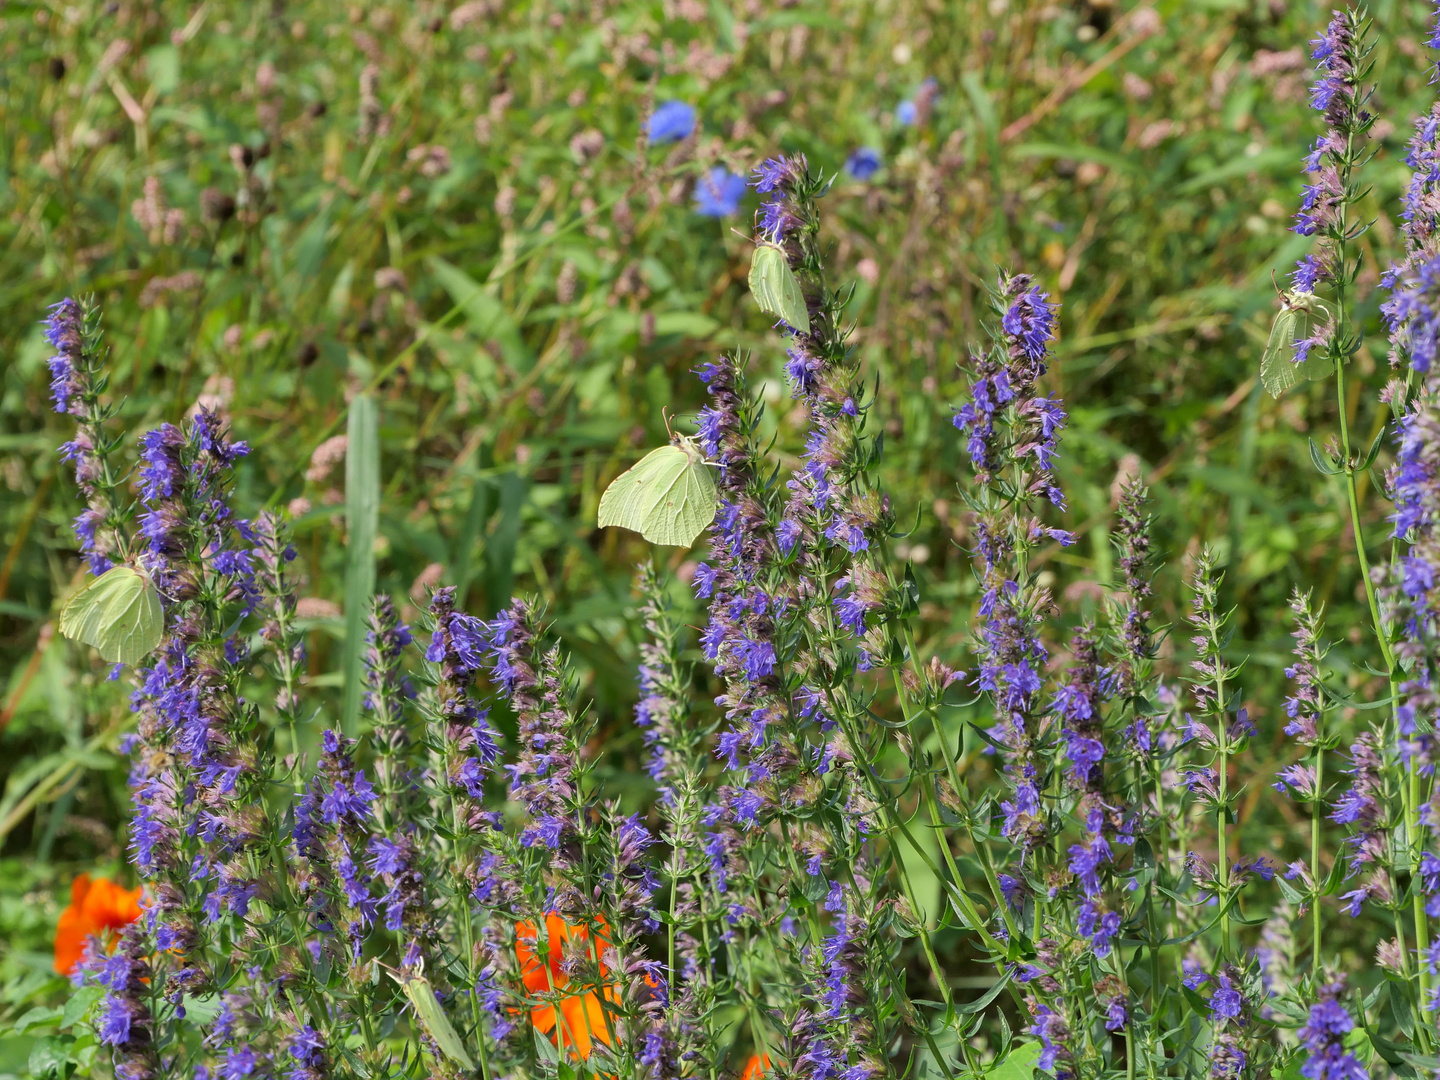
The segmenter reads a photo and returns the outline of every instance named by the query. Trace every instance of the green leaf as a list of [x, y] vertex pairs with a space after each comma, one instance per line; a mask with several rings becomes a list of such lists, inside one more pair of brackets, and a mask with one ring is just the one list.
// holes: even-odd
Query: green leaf
[[1362, 1064], [1369, 1065], [1374, 1055], [1374, 1049], [1366, 1030], [1362, 1027], [1356, 1026], [1345, 1037], [1343, 1041], [1344, 1048], [1358, 1059]]
[[[479, 542], [493, 511], [492, 496], [495, 484], [490, 478], [482, 476], [475, 480], [463, 523], [455, 542], [452, 554], [453, 579], [457, 587], [457, 595], [462, 604], [474, 575], [472, 564], [475, 546]], [[487, 447], [481, 447], [482, 462]]]
[[444, 1056], [454, 1061], [467, 1070], [474, 1070], [476, 1067], [465, 1046], [436, 999], [434, 990], [423, 976], [402, 977], [392, 973], [410, 1001], [420, 1024], [431, 1038]]
[[173, 44], [162, 44], [149, 49], [145, 54], [145, 66], [151, 85], [157, 96], [162, 96], [173, 92], [180, 85], [180, 62], [178, 49]]
[[546, 1036], [537, 1029], [533, 1029], [533, 1034], [537, 1057], [542, 1062], [553, 1064], [558, 1063], [559, 1055], [557, 1046]]
[[1383, 426], [1373, 441], [1364, 459], [1359, 463], [1358, 468], [1363, 469], [1368, 469], [1374, 464], [1388, 431]]
[[30, 1009], [16, 1021], [13, 1030], [14, 1034], [22, 1034], [33, 1029], [57, 1026], [63, 1015], [62, 1009], [58, 1007], [42, 1007], [38, 1006]]
[[533, 365], [533, 358], [514, 320], [488, 286], [483, 286], [457, 267], [438, 257], [433, 257], [427, 262], [441, 285], [464, 314], [471, 330], [480, 340], [497, 342], [504, 360], [514, 371], [525, 372]]
[[1003, 1061], [996, 1064], [986, 1075], [993, 1080], [1033, 1080], [1034, 1075], [1041, 1052], [1040, 1043], [1028, 1042], [1014, 1046]]
[[954, 1006], [957, 1014], [971, 1014], [980, 1012], [995, 1000], [1008, 984], [1013, 974], [1013, 969], [1007, 969], [1004, 975], [999, 978], [983, 995], [972, 1001]]
[[1180, 184], [1174, 189], [1176, 194], [1184, 195], [1205, 190], [1223, 181], [1253, 173], [1265, 174], [1283, 169], [1288, 170], [1294, 166], [1294, 152], [1287, 148], [1279, 148], [1264, 151], [1254, 156], [1238, 156], [1230, 161], [1202, 173]]
[[28, 1061], [29, 1074], [35, 1080], [50, 1080], [50, 1078], [67, 1078], [72, 1071], [70, 1064], [70, 1049], [74, 1041], [70, 1036], [43, 1036], [35, 1042], [31, 1050]]
[[92, 1007], [104, 994], [104, 988], [94, 985], [87, 985], [76, 989], [65, 1003], [60, 1026], [68, 1028], [84, 1018]]
[[1320, 473], [1327, 475], [1337, 475], [1341, 470], [1339, 466], [1329, 459], [1329, 455], [1323, 453], [1312, 437], [1308, 441], [1310, 456], [1313, 464]]
[[1299, 904], [1305, 900], [1305, 894], [1296, 889], [1282, 876], [1276, 876], [1275, 882], [1281, 890], [1282, 894], [1287, 902], [1293, 904]]
[[656, 314], [654, 321], [654, 332], [656, 337], [671, 336], [680, 336], [698, 339], [707, 339], [715, 333], [719, 325], [713, 318], [697, 312], [688, 312], [670, 311]]
[[366, 394], [352, 400], [348, 420], [346, 460], [346, 501], [347, 557], [344, 600], [345, 634], [343, 657], [343, 690], [342, 731], [351, 736], [357, 734], [363, 694], [363, 658], [366, 647], [366, 627], [375, 580], [375, 545], [380, 497], [380, 454], [377, 410], [374, 400]]
[[492, 615], [509, 602], [512, 590], [515, 554], [518, 545], [529, 484], [527, 478], [516, 472], [510, 472], [500, 478], [499, 521], [485, 549], [486, 565], [485, 596], [487, 612]]
[[1135, 158], [1107, 151], [1097, 147], [1078, 144], [1064, 144], [1029, 142], [1016, 145], [1009, 151], [1014, 157], [1033, 158], [1062, 158], [1078, 162], [1092, 161], [1125, 174], [1137, 175], [1143, 172], [1143, 165]]

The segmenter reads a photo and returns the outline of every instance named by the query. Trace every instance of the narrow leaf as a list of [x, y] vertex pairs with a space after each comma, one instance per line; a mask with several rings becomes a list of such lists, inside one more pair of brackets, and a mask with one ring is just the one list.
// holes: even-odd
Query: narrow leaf
[[373, 399], [366, 394], [354, 398], [349, 411], [346, 462], [346, 498], [347, 558], [344, 601], [345, 635], [343, 658], [343, 687], [342, 730], [352, 736], [357, 734], [363, 694], [363, 657], [366, 646], [365, 629], [375, 582], [374, 545], [377, 531], [380, 494], [380, 456], [377, 409]]

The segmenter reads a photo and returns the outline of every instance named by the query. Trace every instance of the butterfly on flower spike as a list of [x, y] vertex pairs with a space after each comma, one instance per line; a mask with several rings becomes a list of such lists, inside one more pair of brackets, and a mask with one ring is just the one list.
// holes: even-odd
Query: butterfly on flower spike
[[94, 579], [68, 600], [61, 612], [59, 628], [63, 636], [96, 648], [107, 662], [137, 665], [160, 645], [164, 624], [164, 616], [159, 592], [147, 575], [127, 565], [117, 565]]
[[1303, 361], [1295, 363], [1296, 342], [1308, 338], [1313, 322], [1329, 318], [1331, 313], [1327, 305], [1309, 291], [1281, 291], [1282, 306], [1273, 323], [1262, 358], [1260, 370], [1261, 381], [1269, 394], [1276, 398], [1302, 381], [1325, 379], [1333, 372], [1333, 363], [1327, 353], [1312, 349]]
[[767, 313], [776, 316], [798, 333], [809, 333], [810, 323], [806, 303], [797, 278], [790, 266], [784, 250], [774, 243], [762, 240], [754, 249], [749, 277], [749, 287], [758, 306]]
[[670, 445], [652, 451], [611, 483], [602, 495], [598, 511], [598, 526], [616, 525], [639, 533], [651, 543], [683, 547], [691, 546], [700, 533], [714, 520], [718, 505], [717, 489], [704, 455], [692, 438], [681, 435]]

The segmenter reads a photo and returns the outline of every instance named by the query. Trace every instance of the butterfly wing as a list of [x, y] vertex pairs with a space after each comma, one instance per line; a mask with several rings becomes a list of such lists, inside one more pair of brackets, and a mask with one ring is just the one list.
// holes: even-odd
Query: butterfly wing
[[1293, 362], [1294, 343], [1306, 322], [1300, 310], [1286, 307], [1278, 313], [1273, 323], [1261, 361], [1260, 374], [1262, 383], [1269, 394], [1276, 398], [1299, 382], [1301, 377], [1300, 365]]
[[117, 567], [90, 582], [70, 597], [62, 609], [59, 626], [62, 635], [77, 642], [87, 643], [99, 618], [99, 604], [102, 593], [112, 591], [116, 581], [107, 580], [124, 568]]
[[1333, 371], [1333, 361], [1326, 351], [1311, 349], [1305, 361], [1298, 364], [1294, 362], [1295, 341], [1308, 337], [1313, 320], [1330, 318], [1330, 310], [1324, 302], [1311, 294], [1297, 291], [1285, 294], [1284, 305], [1273, 323], [1261, 364], [1261, 381], [1272, 397], [1277, 397], [1303, 380], [1313, 381], [1327, 378]]
[[163, 610], [158, 591], [140, 575], [136, 574], [138, 585], [128, 588], [125, 596], [117, 601], [118, 613], [101, 631], [96, 646], [105, 660], [133, 666], [139, 664], [159, 646], [163, 631]]
[[716, 486], [702, 455], [687, 443], [682, 450], [684, 461], [680, 469], [655, 488], [655, 499], [645, 510], [642, 534], [650, 542], [669, 546], [690, 547], [698, 536], [714, 519], [718, 504]]
[[145, 577], [129, 566], [116, 566], [91, 582], [68, 601], [61, 613], [60, 630], [64, 636], [96, 648], [106, 661], [136, 665], [159, 645], [163, 630], [163, 610], [158, 593]]
[[97, 648], [99, 636], [105, 625], [110, 612], [116, 603], [122, 603], [140, 577], [134, 570], [125, 566], [115, 566], [90, 582], [70, 599], [62, 610], [60, 628], [62, 635]]
[[779, 280], [778, 284], [779, 316], [791, 327], [801, 333], [808, 333], [810, 329], [809, 317], [804, 297], [797, 278], [782, 253], [779, 260]]
[[598, 515], [598, 526], [618, 526], [643, 534], [645, 513], [655, 502], [655, 492], [673, 479], [676, 474], [689, 461], [685, 451], [675, 446], [665, 446], [650, 452], [635, 465], [613, 481], [602, 495]]
[[1040, 1043], [1015, 1043], [1003, 1062], [997, 1063], [987, 1075], [992, 1080], [1032, 1080], [1042, 1049]]
[[757, 304], [762, 310], [779, 318], [799, 332], [808, 333], [810, 328], [808, 312], [799, 283], [782, 249], [774, 244], [762, 243], [755, 248], [749, 278], [750, 289]]
[[753, 297], [763, 312], [779, 316], [779, 300], [774, 286], [777, 280], [776, 263], [784, 261], [783, 253], [777, 247], [763, 243], [757, 245], [752, 255], [752, 263], [749, 275], [749, 286]]

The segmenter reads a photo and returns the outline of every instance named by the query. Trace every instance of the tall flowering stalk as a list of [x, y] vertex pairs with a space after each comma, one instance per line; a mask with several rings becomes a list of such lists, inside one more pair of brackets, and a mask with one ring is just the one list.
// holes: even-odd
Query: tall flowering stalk
[[[1439, 102], [1416, 121], [1405, 162], [1414, 172], [1404, 199], [1401, 228], [1405, 241], [1403, 254], [1381, 280], [1391, 295], [1381, 307], [1390, 335], [1392, 368], [1397, 369], [1383, 396], [1397, 422], [1397, 454], [1385, 478], [1394, 507], [1390, 565], [1379, 593], [1386, 610], [1391, 662], [1391, 695], [1395, 699], [1393, 751], [1402, 761], [1405, 774], [1399, 785], [1403, 832], [1395, 841], [1395, 861], [1409, 872], [1418, 1000], [1427, 1011], [1435, 1009], [1437, 967], [1427, 920], [1440, 914], [1440, 866], [1433, 849], [1436, 832], [1433, 731], [1438, 706], [1432, 682], [1440, 652], [1435, 615], [1435, 568], [1440, 565], [1435, 533], [1440, 501], [1437, 497], [1436, 439], [1440, 436], [1440, 391], [1435, 362], [1440, 330], [1440, 248], [1437, 244], [1440, 204], [1437, 200], [1437, 126], [1440, 122]], [[1360, 783], [1361, 773], [1351, 791], [1353, 813], [1366, 813], [1375, 797]], [[1398, 927], [1399, 962], [1409, 971], [1403, 926]], [[1436, 1044], [1427, 1025], [1417, 1029], [1417, 1042], [1426, 1047]], [[1426, 45], [1440, 48], [1440, 14], [1437, 10], [1435, 28]]]
[[74, 530], [91, 574], [101, 574], [113, 564], [112, 555], [125, 559], [131, 554], [127, 525], [134, 512], [133, 503], [123, 494], [124, 471], [115, 459], [121, 436], [106, 429], [116, 410], [103, 399], [108, 382], [99, 308], [88, 298], [66, 298], [52, 307], [45, 323], [45, 339], [56, 351], [48, 362], [54, 411], [75, 417], [76, 436], [61, 447], [60, 457], [74, 466], [76, 483], [88, 506], [74, 521]]
[[1296, 861], [1288, 867], [1284, 878], [1303, 883], [1303, 903], [1311, 907], [1311, 977], [1319, 979], [1323, 961], [1321, 900], [1327, 884], [1321, 861], [1323, 824], [1326, 800], [1325, 753], [1339, 743], [1326, 729], [1327, 694], [1322, 679], [1326, 649], [1321, 618], [1313, 609], [1309, 595], [1295, 592], [1289, 605], [1294, 618], [1294, 662], [1284, 673], [1294, 684], [1294, 691], [1284, 702], [1288, 722], [1283, 730], [1309, 751], [1310, 762], [1290, 765], [1280, 771], [1275, 789], [1311, 806], [1311, 831], [1308, 863]]

